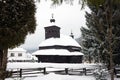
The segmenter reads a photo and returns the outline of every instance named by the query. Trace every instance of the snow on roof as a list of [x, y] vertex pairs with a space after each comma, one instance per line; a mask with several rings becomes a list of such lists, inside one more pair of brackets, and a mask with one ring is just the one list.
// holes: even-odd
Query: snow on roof
[[64, 55], [69, 56], [82, 55], [84, 54], [80, 52], [69, 52], [68, 50], [62, 49], [48, 49], [44, 50], [39, 50], [31, 54], [34, 55], [59, 55], [66, 56]]
[[39, 47], [46, 46], [60, 45], [67, 46], [75, 46], [80, 47], [80, 45], [72, 38], [70, 36], [60, 35], [60, 38], [51, 38], [47, 39], [40, 44]]
[[26, 50], [22, 48], [15, 48], [13, 49], [8, 49], [8, 51], [15, 51], [26, 52]]

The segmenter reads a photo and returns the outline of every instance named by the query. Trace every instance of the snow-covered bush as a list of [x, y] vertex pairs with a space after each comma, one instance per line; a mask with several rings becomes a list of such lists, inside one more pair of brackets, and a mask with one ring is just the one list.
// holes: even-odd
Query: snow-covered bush
[[95, 68], [94, 74], [94, 78], [95, 76], [96, 80], [107, 80], [107, 76], [106, 78], [108, 72], [104, 67], [103, 69], [100, 65], [96, 70]]

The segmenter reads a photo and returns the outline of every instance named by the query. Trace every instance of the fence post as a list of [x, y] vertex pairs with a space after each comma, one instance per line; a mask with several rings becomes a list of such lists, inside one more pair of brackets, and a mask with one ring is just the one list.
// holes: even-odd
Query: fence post
[[68, 74], [68, 68], [65, 68], [65, 74]]
[[22, 69], [20, 69], [20, 79], [22, 76]]
[[43, 71], [43, 73], [46, 74], [46, 68], [44, 66]]
[[86, 76], [86, 68], [83, 68], [83, 71]]

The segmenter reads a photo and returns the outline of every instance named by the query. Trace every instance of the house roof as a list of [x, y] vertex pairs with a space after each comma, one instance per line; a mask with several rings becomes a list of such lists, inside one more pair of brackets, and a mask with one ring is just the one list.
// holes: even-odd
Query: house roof
[[18, 52], [16, 51], [20, 52], [18, 51], [22, 52], [26, 52], [26, 50], [22, 48], [16, 48], [12, 49], [8, 49], [8, 51], [15, 51]]
[[55, 55], [68, 56], [72, 56], [85, 55], [83, 53], [79, 52], [69, 52], [68, 50], [64, 49], [48, 49], [44, 50], [39, 50], [31, 54], [34, 55]]
[[69, 36], [61, 35], [60, 34], [60, 38], [52, 38], [54, 37], [47, 39], [41, 43], [40, 42], [39, 47], [48, 46], [60, 45], [61, 46], [72, 46], [81, 47], [74, 39]]

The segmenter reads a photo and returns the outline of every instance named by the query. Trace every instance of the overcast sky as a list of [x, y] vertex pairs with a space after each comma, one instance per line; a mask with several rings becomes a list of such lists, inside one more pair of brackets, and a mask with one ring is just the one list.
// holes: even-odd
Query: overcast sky
[[51, 6], [52, 3], [48, 0], [47, 3], [45, 0], [41, 0], [41, 2], [40, 3], [36, 3], [36, 9], [37, 7], [36, 14], [36, 18], [37, 22], [36, 22], [37, 24], [35, 33], [27, 36], [25, 42], [22, 46], [23, 48], [28, 49], [38, 49], [38, 46], [45, 38], [44, 26], [45, 27], [50, 25], [51, 14], [53, 13], [54, 15], [55, 20], [56, 20], [55, 24], [61, 28], [61, 34], [68, 35], [70, 35], [72, 29], [72, 31], [75, 37], [76, 38], [80, 37], [81, 34], [80, 29], [81, 26], [85, 26], [85, 13], [86, 9], [88, 12], [88, 8], [87, 8], [83, 10], [81, 10], [81, 7], [79, 3], [78, 5], [78, 0], [73, 0], [76, 1], [72, 6], [64, 3], [60, 6]]

